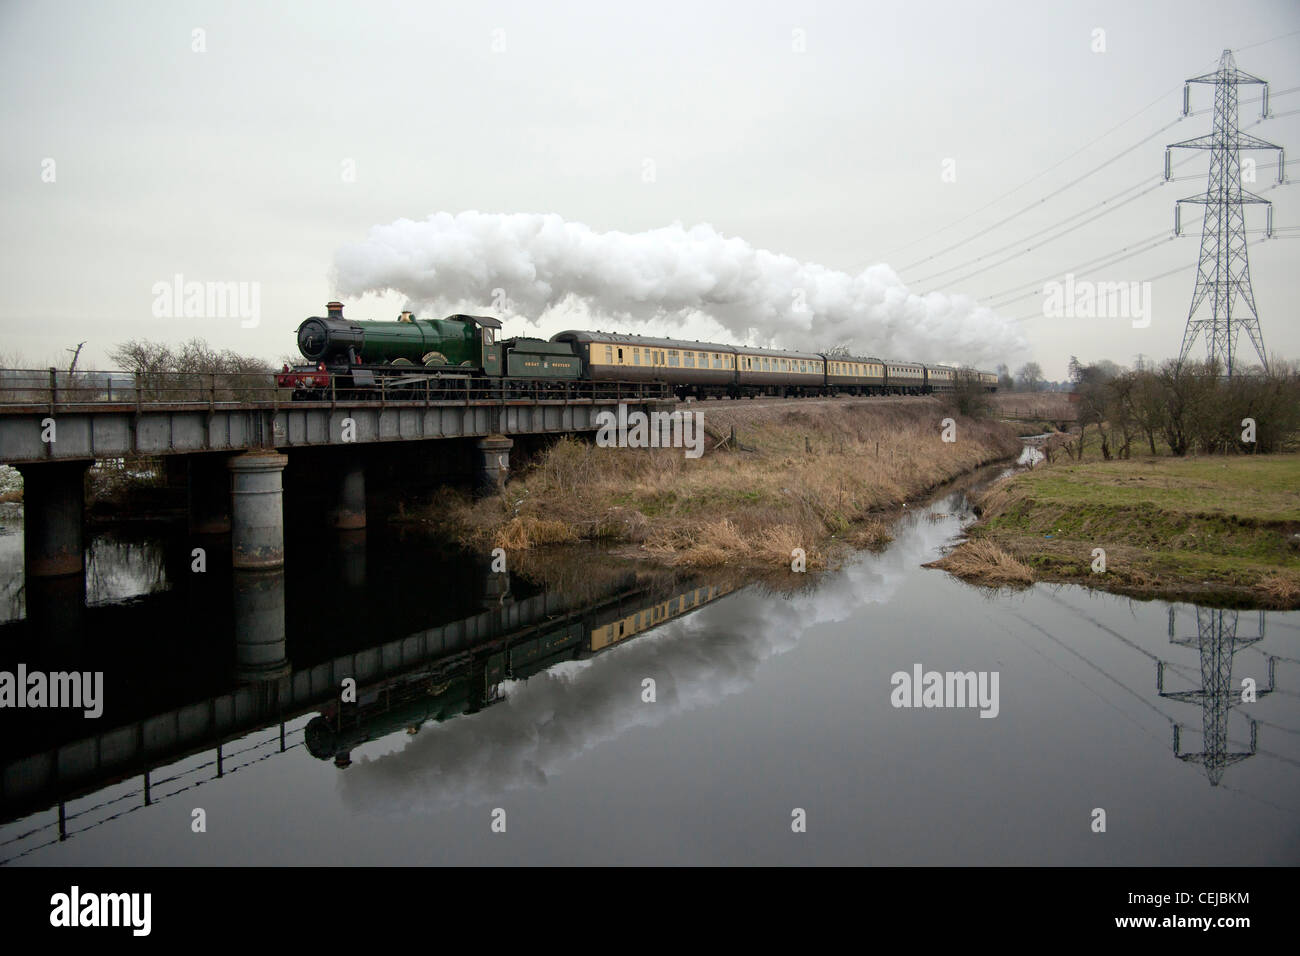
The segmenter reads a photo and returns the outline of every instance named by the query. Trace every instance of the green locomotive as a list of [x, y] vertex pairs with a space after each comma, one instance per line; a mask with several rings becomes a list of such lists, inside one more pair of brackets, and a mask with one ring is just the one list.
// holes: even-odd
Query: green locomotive
[[492, 317], [458, 314], [442, 319], [420, 319], [404, 311], [396, 322], [345, 319], [342, 304], [336, 301], [328, 303], [326, 317], [314, 316], [303, 321], [296, 332], [299, 352], [314, 365], [284, 368], [277, 378], [278, 386], [295, 390], [295, 397], [316, 397], [333, 386], [352, 390], [377, 386], [382, 378], [397, 387], [423, 381], [431, 376], [453, 380], [477, 377], [564, 381], [582, 378], [582, 361], [569, 344], [525, 337], [497, 340], [500, 321]]

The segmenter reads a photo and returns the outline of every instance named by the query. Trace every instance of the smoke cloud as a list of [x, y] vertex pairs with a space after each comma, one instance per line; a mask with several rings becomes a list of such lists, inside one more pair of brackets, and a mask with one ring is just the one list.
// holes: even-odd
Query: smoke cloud
[[591, 327], [622, 331], [642, 331], [810, 351], [846, 345], [855, 353], [910, 360], [992, 366], [1000, 362], [1012, 363], [1028, 346], [1019, 326], [961, 295], [910, 293], [890, 266], [878, 263], [855, 276], [756, 247], [737, 237], [727, 237], [705, 223], [688, 228], [679, 223], [638, 233], [600, 232], [553, 214], [496, 214], [467, 211], [456, 215], [439, 211], [421, 222], [407, 219], [373, 227], [366, 239], [340, 247], [334, 259], [334, 282], [341, 297], [394, 291], [407, 297], [409, 307], [426, 314], [481, 310], [558, 328]]

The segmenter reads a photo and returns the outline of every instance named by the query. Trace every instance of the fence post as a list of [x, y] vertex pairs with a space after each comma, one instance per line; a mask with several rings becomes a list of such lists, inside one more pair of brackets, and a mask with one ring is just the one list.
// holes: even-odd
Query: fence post
[[50, 396], [49, 411], [52, 416], [55, 411], [55, 406], [57, 402], [57, 371], [55, 367], [49, 367]]

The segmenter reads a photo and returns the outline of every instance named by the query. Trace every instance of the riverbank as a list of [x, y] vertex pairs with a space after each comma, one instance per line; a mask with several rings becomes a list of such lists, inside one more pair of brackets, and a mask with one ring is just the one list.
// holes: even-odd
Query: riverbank
[[[1014, 456], [1021, 448], [1013, 429], [999, 422], [962, 418], [937, 398], [861, 399], [712, 404], [701, 411], [708, 436], [702, 458], [686, 458], [683, 449], [607, 448], [574, 439], [562, 439], [517, 473], [501, 493], [479, 500], [450, 491], [415, 518], [475, 549], [499, 547], [516, 551], [586, 540], [603, 540], [616, 552], [668, 566], [790, 568], [800, 548], [808, 571], [833, 564], [852, 548], [878, 547], [889, 541], [888, 519], [909, 501], [978, 467]], [[955, 427], [944, 441], [944, 419], [952, 419]]]
[[974, 583], [996, 585], [1046, 581], [1074, 583], [1139, 597], [1285, 609], [1300, 609], [1300, 454], [1187, 458], [1158, 458], [1045, 465], [1010, 478], [985, 490], [976, 501], [981, 519], [968, 530], [969, 539], [933, 565]]

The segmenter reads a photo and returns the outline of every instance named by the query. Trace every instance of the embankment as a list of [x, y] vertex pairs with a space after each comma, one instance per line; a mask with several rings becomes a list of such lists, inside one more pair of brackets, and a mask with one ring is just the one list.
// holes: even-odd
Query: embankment
[[[513, 478], [501, 494], [477, 501], [452, 492], [417, 518], [473, 547], [519, 549], [584, 540], [602, 540], [661, 564], [694, 567], [790, 567], [795, 549], [804, 549], [807, 569], [824, 566], [850, 547], [874, 547], [888, 541], [885, 519], [908, 500], [985, 464], [1006, 459], [1021, 450], [1012, 428], [998, 422], [962, 418], [936, 398], [854, 399], [712, 404], [701, 410], [709, 436], [703, 456], [692, 460], [679, 448], [615, 448], [572, 439], [561, 440]], [[944, 441], [943, 420], [955, 419], [954, 441]]]
[[1201, 603], [1282, 608], [1300, 608], [1300, 454], [1187, 458], [1156, 458], [1042, 466], [994, 485], [977, 500], [981, 520], [969, 529], [969, 540], [934, 565], [978, 584], [1026, 583], [1032, 580], [1077, 583], [1134, 596], [1189, 600]]

